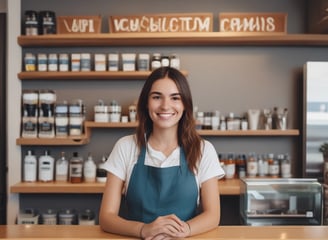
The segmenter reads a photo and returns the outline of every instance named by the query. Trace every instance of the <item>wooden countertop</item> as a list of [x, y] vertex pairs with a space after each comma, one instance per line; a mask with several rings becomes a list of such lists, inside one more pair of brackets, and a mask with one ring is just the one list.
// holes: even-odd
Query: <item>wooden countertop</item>
[[[219, 226], [219, 227], [209, 232], [192, 237], [190, 239], [201, 239], [236, 240], [240, 239], [259, 240], [271, 240], [275, 239], [296, 240], [327, 240], [328, 234], [328, 226], [249, 226]], [[0, 225], [0, 239], [61, 239], [132, 239], [127, 237], [106, 233], [100, 229], [99, 225], [93, 226], [83, 226], [73, 225], [71, 226], [65, 225]]]
[[[30, 183], [28, 182], [22, 182], [11, 186], [10, 191], [12, 193], [27, 193], [32, 194], [49, 193], [102, 193], [104, 190], [105, 184], [96, 182], [97, 183], [73, 183], [75, 184], [70, 183], [50, 182], [45, 183], [41, 182]], [[218, 181], [220, 194], [223, 195], [240, 195], [240, 179], [231, 179], [227, 180], [223, 179]]]

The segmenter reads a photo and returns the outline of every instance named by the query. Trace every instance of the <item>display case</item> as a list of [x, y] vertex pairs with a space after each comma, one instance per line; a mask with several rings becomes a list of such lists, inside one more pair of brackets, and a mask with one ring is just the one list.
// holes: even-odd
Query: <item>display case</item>
[[323, 207], [323, 189], [321, 184], [315, 179], [250, 179], [246, 178], [241, 180], [241, 195], [240, 199], [241, 215], [241, 220], [244, 225], [322, 225]]

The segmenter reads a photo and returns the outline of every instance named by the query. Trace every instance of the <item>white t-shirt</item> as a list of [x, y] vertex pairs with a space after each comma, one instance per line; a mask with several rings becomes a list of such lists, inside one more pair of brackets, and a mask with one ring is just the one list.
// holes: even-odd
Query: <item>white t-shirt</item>
[[[108, 159], [103, 166], [104, 169], [121, 179], [125, 182], [125, 190], [126, 192], [132, 172], [134, 166], [138, 160], [139, 150], [136, 141], [135, 135], [129, 135], [119, 139], [116, 143]], [[198, 172], [195, 177], [199, 190], [202, 183], [211, 178], [215, 177], [219, 179], [223, 177], [225, 173], [220, 164], [217, 153], [213, 145], [208, 141], [204, 139], [204, 144], [202, 157], [198, 165]], [[148, 144], [145, 156], [145, 165], [161, 168], [174, 166], [178, 166], [180, 162], [180, 147], [178, 147], [172, 152], [170, 156], [166, 157], [162, 152], [155, 150]]]

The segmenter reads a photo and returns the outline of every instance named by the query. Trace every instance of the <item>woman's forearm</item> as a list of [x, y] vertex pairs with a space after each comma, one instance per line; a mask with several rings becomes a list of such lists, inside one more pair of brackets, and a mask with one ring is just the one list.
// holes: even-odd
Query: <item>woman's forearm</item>
[[104, 230], [103, 231], [121, 235], [131, 236], [134, 237], [141, 238], [141, 233], [142, 227], [145, 223], [134, 221], [132, 221], [126, 220], [120, 217], [115, 214], [107, 214], [104, 217], [101, 213], [99, 220], [100, 227]]

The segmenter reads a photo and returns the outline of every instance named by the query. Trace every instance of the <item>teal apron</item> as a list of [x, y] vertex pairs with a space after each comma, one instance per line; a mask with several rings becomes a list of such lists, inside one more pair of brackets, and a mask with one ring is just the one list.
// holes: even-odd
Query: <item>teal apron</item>
[[198, 188], [194, 174], [188, 168], [184, 152], [181, 147], [180, 156], [180, 166], [176, 166], [164, 168], [160, 168], [144, 165], [145, 159], [146, 147], [142, 148], [136, 164], [133, 169], [126, 195], [127, 219], [149, 223], [153, 221], [159, 216], [174, 214], [178, 216], [181, 220], [186, 221], [192, 218], [196, 215], [198, 192]]

